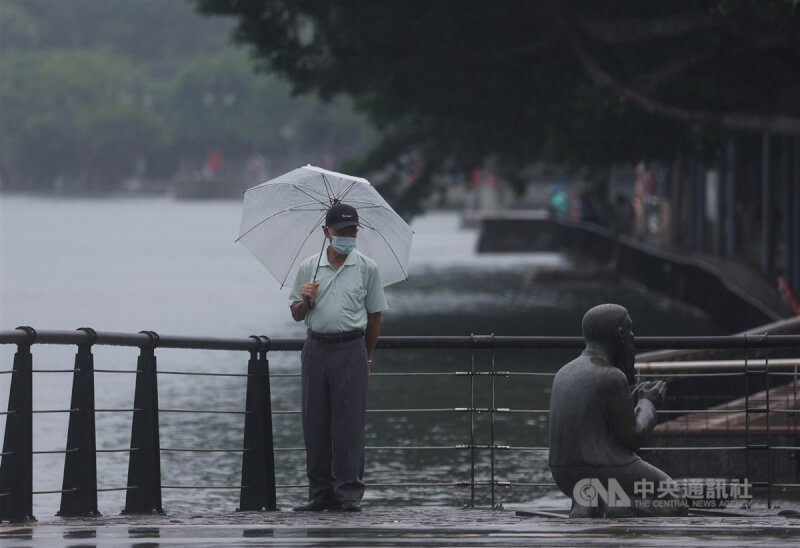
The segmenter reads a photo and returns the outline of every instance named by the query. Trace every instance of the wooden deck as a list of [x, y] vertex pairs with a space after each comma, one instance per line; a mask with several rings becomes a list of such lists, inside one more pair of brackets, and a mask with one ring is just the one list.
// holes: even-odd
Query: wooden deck
[[712, 407], [706, 410], [694, 411], [659, 424], [654, 430], [654, 435], [700, 435], [755, 434], [791, 434], [800, 433], [800, 405], [800, 381], [794, 381]]

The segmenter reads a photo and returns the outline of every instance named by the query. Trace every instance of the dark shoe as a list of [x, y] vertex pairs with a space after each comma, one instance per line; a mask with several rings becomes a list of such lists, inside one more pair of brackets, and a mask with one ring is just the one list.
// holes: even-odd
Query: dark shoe
[[302, 511], [319, 512], [327, 510], [334, 510], [339, 509], [339, 504], [330, 498], [322, 497], [313, 500], [304, 505], [293, 508], [293, 511]]
[[341, 504], [342, 511], [347, 512], [361, 512], [361, 508], [359, 503], [355, 501], [343, 501]]

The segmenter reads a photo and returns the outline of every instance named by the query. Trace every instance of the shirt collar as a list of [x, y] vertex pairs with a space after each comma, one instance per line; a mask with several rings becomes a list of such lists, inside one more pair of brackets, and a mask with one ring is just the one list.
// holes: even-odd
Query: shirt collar
[[[356, 256], [357, 250], [352, 250], [347, 256], [342, 266], [348, 265], [346, 266], [355, 265], [357, 262], [357, 258]], [[333, 268], [330, 264], [328, 257], [327, 251], [327, 247], [323, 251], [319, 263], [320, 266], [327, 266]]]

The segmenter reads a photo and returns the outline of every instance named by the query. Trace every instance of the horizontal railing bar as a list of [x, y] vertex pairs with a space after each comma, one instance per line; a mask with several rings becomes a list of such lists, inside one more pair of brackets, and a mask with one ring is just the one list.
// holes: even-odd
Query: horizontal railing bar
[[772, 413], [791, 414], [800, 413], [800, 409], [781, 409], [760, 407], [758, 408], [753, 408], [735, 407], [737, 408], [715, 409], [696, 409], [670, 410], [664, 409], [655, 411], [658, 414], [693, 414], [697, 415], [702, 414], [738, 414], [747, 412], [751, 413], [760, 414]]
[[398, 451], [421, 450], [461, 450], [471, 448], [467, 445], [454, 445], [452, 446], [366, 446], [365, 450], [394, 450]]
[[[458, 444], [449, 446], [365, 446], [365, 450], [395, 450], [399, 451], [420, 450], [461, 450], [474, 448], [481, 449], [491, 449], [492, 445], [482, 444]], [[523, 450], [540, 451], [549, 450], [549, 447], [522, 447], [499, 445], [495, 445], [493, 448], [503, 450]], [[305, 447], [275, 447], [273, 451], [280, 452], [294, 452], [305, 451]]]
[[[148, 347], [153, 345], [153, 338], [145, 333], [125, 333], [98, 331], [90, 333], [85, 330], [66, 331], [48, 330], [37, 330], [34, 344], [84, 345], [89, 344], [109, 346], [142, 347]], [[229, 338], [197, 337], [166, 335], [159, 335], [157, 345], [161, 348], [179, 348], [186, 349], [258, 351], [263, 349], [262, 342], [254, 338]], [[11, 331], [0, 331], [0, 344], [30, 344], [30, 340], [27, 330], [13, 330]], [[270, 350], [300, 350], [305, 339], [272, 339], [270, 343]]]
[[215, 410], [198, 410], [176, 409], [159, 409], [159, 412], [168, 413], [190, 413], [188, 414], [197, 413], [224, 414], [248, 414], [252, 411], [237, 411]]
[[[370, 373], [370, 377], [422, 377], [445, 376], [468, 376], [474, 374], [468, 371], [460, 371], [458, 372], [392, 372]], [[482, 374], [491, 374], [487, 372]]]
[[103, 373], [126, 374], [137, 374], [141, 372], [141, 370], [125, 370], [103, 369], [94, 369], [94, 372], [99, 373]]
[[165, 489], [237, 489], [250, 488], [250, 486], [244, 486], [240, 485], [234, 486], [192, 486], [170, 485], [162, 485], [161, 487]]
[[117, 449], [96, 449], [96, 452], [101, 453], [127, 452], [131, 452], [140, 450], [140, 448], [121, 448]]
[[56, 490], [40, 491], [35, 491], [31, 492], [32, 495], [53, 494], [60, 493], [64, 493], [77, 492], [79, 488], [71, 488], [69, 489]]
[[201, 376], [210, 376], [233, 377], [246, 377], [251, 376], [246, 373], [213, 373], [197, 372], [175, 371], [163, 371], [159, 370], [158, 373], [160, 375], [178, 375]]
[[716, 409], [664, 409], [655, 411], [658, 414], [734, 414], [743, 413], [749, 409], [741, 406], [736, 408]]
[[700, 369], [743, 370], [764, 372], [775, 369], [790, 369], [800, 366], [800, 360], [796, 359], [770, 359], [755, 358], [746, 360], [703, 360], [672, 362], [642, 362], [634, 364], [636, 371], [660, 371], [665, 370], [680, 371]]
[[[585, 344], [583, 337], [521, 336], [506, 336], [476, 335], [472, 336], [429, 336], [425, 337], [403, 336], [381, 337], [378, 342], [378, 348], [433, 349], [504, 349], [537, 348], [582, 349]], [[154, 345], [154, 338], [146, 333], [124, 333], [82, 330], [68, 331], [47, 330], [37, 331], [33, 342], [27, 329], [0, 331], [0, 344], [37, 344], [98, 345], [146, 347]], [[664, 337], [636, 337], [637, 349], [775, 348], [780, 347], [800, 347], [800, 335], [783, 335], [753, 336], [732, 335], [728, 336]], [[155, 344], [162, 348], [257, 351], [267, 350], [280, 351], [302, 350], [305, 338], [280, 339], [270, 339], [268, 343], [252, 338], [224, 338], [159, 335]]]
[[14, 410], [10, 410], [12, 411], [2, 411], [1, 410], [0, 415], [5, 415], [14, 414], [17, 412]]
[[800, 484], [794, 483], [772, 483], [771, 485], [772, 487], [793, 488], [800, 488]]
[[2, 370], [4, 371], [0, 371], [0, 374], [10, 374], [14, 373], [14, 370]]
[[469, 408], [435, 408], [413, 409], [406, 409], [400, 408], [398, 409], [368, 409], [366, 413], [415, 413], [438, 412], [466, 412], [470, 410]]
[[498, 408], [494, 410], [499, 413], [509, 413], [513, 414], [518, 413], [530, 413], [549, 414], [551, 410], [547, 409], [516, 409], [502, 408]]
[[139, 486], [126, 486], [128, 487], [110, 488], [99, 488], [95, 490], [98, 492], [103, 492], [122, 491], [126, 491], [139, 488], [137, 487]]
[[75, 373], [76, 370], [74, 368], [70, 369], [32, 369], [31, 372], [34, 373]]
[[[452, 412], [463, 413], [467, 412], [488, 413], [492, 412], [501, 413], [549, 413], [549, 410], [514, 410], [507, 408], [476, 408], [460, 407], [458, 408], [424, 408], [412, 409], [408, 408], [376, 409], [367, 409], [366, 413], [401, 413]], [[271, 413], [274, 415], [300, 414], [301, 410], [275, 410]]]
[[683, 447], [677, 446], [670, 446], [668, 447], [643, 447], [639, 450], [662, 451], [723, 451], [742, 450], [746, 450], [747, 446], [687, 446]]
[[81, 408], [75, 408], [71, 409], [61, 410], [54, 409], [56, 410], [36, 410], [30, 411], [35, 414], [52, 413], [68, 413], [79, 412]]
[[230, 448], [212, 449], [204, 449], [182, 448], [169, 448], [161, 447], [160, 450], [162, 451], [177, 452], [209, 452], [207, 453], [216, 452], [243, 452], [252, 451], [252, 449], [234, 449]]
[[388, 483], [376, 483], [368, 482], [367, 486], [371, 488], [380, 488], [403, 487], [441, 487], [445, 486], [456, 487], [465, 487], [471, 484], [468, 482], [410, 482]]
[[512, 481], [504, 483], [504, 486], [517, 487], [521, 486], [524, 487], [556, 487], [556, 484], [552, 482], [516, 482]]
[[102, 409], [95, 409], [95, 412], [132, 412], [141, 411], [141, 409], [140, 408], [118, 409], [112, 409], [104, 408]]
[[72, 449], [58, 450], [39, 450], [31, 451], [31, 454], [51, 454], [72, 453], [80, 451], [77, 447]]
[[[741, 377], [746, 374], [743, 372], [730, 372], [716, 371], [714, 372], [684, 372], [670, 373], [666, 372], [636, 373], [637, 377], [647, 378], [651, 377], [662, 378], [670, 378], [675, 377], [675, 378], [698, 377]], [[770, 374], [779, 375], [778, 371]], [[792, 375], [790, 372], [788, 375]]]

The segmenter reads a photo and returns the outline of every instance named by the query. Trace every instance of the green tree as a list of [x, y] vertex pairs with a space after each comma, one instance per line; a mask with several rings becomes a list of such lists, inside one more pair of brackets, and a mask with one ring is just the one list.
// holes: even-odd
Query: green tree
[[188, 2], [153, 0], [127, 0], [121, 3], [104, 0], [72, 0], [64, 3], [47, 0], [0, 0], [0, 184], [5, 188], [50, 190], [56, 180], [81, 189], [114, 190], [124, 178], [134, 175], [169, 180], [181, 169], [199, 171], [211, 149], [222, 150], [232, 177], [241, 177], [241, 164], [256, 151], [267, 158], [272, 172], [322, 158], [326, 154], [343, 159], [361, 153], [372, 136], [362, 117], [354, 114], [351, 101], [341, 96], [325, 107], [314, 97], [292, 97], [287, 83], [272, 75], [256, 74], [245, 53], [225, 45], [232, 22], [198, 16]]
[[[288, 77], [297, 93], [315, 92], [324, 98], [343, 92], [352, 96], [384, 136], [364, 167], [379, 167], [410, 151], [421, 154], [429, 173], [452, 160], [465, 169], [488, 155], [496, 155], [512, 182], [521, 168], [535, 161], [566, 162], [575, 166], [602, 166], [643, 159], [667, 159], [704, 141], [717, 142], [730, 132], [800, 133], [800, 16], [795, 1], [775, 0], [596, 1], [588, 0], [497, 2], [482, 0], [345, 0], [325, 2], [310, 0], [280, 1], [194, 0], [200, 13], [237, 16], [235, 40], [248, 45], [263, 67]], [[425, 176], [405, 191], [405, 206], [413, 207], [430, 188]]]
[[0, 101], [3, 111], [0, 121], [0, 167], [9, 186], [50, 189], [55, 180], [79, 181], [85, 189], [99, 188], [132, 173], [137, 153], [146, 154], [149, 148], [163, 143], [163, 127], [156, 109], [163, 98], [158, 88], [124, 59], [102, 52], [76, 50], [72, 51], [49, 51], [0, 55]]

